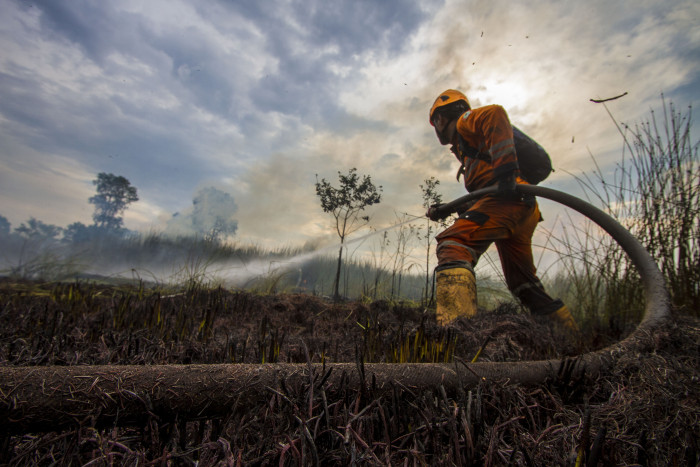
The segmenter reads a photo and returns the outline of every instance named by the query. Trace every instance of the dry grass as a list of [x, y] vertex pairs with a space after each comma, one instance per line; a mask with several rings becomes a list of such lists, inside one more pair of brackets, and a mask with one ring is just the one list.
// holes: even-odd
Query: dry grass
[[[351, 465], [568, 465], [580, 450], [589, 462], [597, 456], [601, 465], [695, 465], [700, 434], [700, 324], [696, 319], [678, 316], [674, 325], [654, 335], [654, 352], [620, 356], [612, 372], [587, 385], [566, 375], [531, 388], [499, 381], [448, 396], [438, 383], [432, 391], [418, 392], [397, 385], [390, 396], [373, 396], [371, 381], [356, 388], [347, 382], [330, 386], [320, 378], [312, 382], [270, 388], [264, 403], [254, 407], [235, 406], [214, 420], [160, 420], [154, 417], [145, 426], [95, 428], [91, 420], [83, 420], [67, 431], [5, 435], [0, 446], [0, 460], [8, 465]], [[573, 342], [562, 339], [547, 326], [507, 306], [458, 323], [450, 332], [438, 327], [421, 309], [395, 302], [333, 303], [308, 295], [258, 295], [222, 290], [191, 289], [169, 293], [137, 287], [128, 289], [84, 284], [4, 284], [0, 288], [0, 360], [3, 365], [46, 365], [258, 362], [275, 360], [292, 362], [420, 360], [452, 358], [470, 361], [481, 348], [480, 361], [515, 361], [573, 354], [605, 344], [605, 340]]]

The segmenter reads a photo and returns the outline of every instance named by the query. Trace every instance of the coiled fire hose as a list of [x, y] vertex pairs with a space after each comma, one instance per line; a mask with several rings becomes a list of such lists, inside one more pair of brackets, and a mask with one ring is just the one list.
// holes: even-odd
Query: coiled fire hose
[[[630, 258], [643, 282], [646, 306], [642, 321], [628, 337], [612, 346], [571, 359], [511, 362], [388, 364], [384, 363], [278, 364], [216, 364], [131, 366], [127, 365], [20, 367], [0, 367], [0, 429], [8, 433], [55, 430], [88, 422], [97, 426], [138, 425], [154, 416], [161, 420], [214, 418], [268, 398], [283, 382], [285, 387], [344, 387], [364, 388], [376, 396], [400, 388], [416, 391], [442, 386], [450, 393], [492, 381], [505, 381], [525, 385], [539, 384], [557, 379], [563, 370], [580, 378], [594, 378], [611, 368], [617, 356], [629, 352], [641, 352], [650, 345], [649, 335], [669, 317], [670, 301], [663, 275], [653, 259], [636, 238], [608, 214], [586, 202], [563, 192], [538, 186], [518, 185], [517, 189], [523, 194], [551, 199], [577, 211], [594, 221], [617, 241]], [[447, 204], [446, 209], [453, 209], [473, 199], [497, 191], [495, 186], [471, 193]]]

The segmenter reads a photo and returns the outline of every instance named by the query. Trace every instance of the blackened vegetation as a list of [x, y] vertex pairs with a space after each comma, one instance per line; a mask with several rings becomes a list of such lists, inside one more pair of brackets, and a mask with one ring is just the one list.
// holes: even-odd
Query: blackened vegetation
[[[77, 421], [73, 429], [19, 434], [7, 432], [0, 437], [0, 459], [7, 465], [53, 464], [186, 465], [404, 465], [568, 465], [580, 455], [581, 465], [696, 465], [700, 422], [700, 323], [679, 315], [673, 325], [653, 335], [654, 352], [620, 356], [611, 372], [592, 382], [581, 380], [564, 364], [557, 379], [529, 387], [498, 381], [485, 381], [476, 388], [448, 395], [438, 380], [430, 391], [416, 391], [399, 385], [379, 396], [370, 377], [358, 385], [342, 378], [334, 385], [324, 372], [311, 372], [308, 381], [281, 381], [269, 389], [262, 404], [247, 407], [235, 402], [215, 419], [152, 418], [139, 427], [95, 425], [95, 417]], [[336, 303], [308, 295], [259, 295], [193, 286], [180, 292], [83, 284], [4, 283], [0, 285], [0, 362], [6, 366], [113, 364], [145, 365], [195, 363], [354, 362], [361, 369], [364, 362], [470, 362], [481, 348], [479, 361], [516, 361], [573, 356], [621, 337], [593, 330], [578, 343], [564, 338], [508, 305], [448, 329], [436, 327], [432, 318], [414, 305], [390, 302]], [[0, 394], [0, 403], [6, 407], [19, 402], [11, 394]]]

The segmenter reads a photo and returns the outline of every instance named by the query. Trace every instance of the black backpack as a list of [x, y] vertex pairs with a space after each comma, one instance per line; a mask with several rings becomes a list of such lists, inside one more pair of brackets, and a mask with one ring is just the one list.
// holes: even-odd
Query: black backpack
[[[535, 185], [546, 179], [553, 170], [550, 156], [541, 145], [513, 125], [514, 143], [520, 170], [520, 176], [530, 184]], [[476, 148], [470, 147], [460, 135], [460, 147], [461, 151], [464, 156], [483, 160], [490, 162], [491, 160], [490, 156], [479, 152]]]

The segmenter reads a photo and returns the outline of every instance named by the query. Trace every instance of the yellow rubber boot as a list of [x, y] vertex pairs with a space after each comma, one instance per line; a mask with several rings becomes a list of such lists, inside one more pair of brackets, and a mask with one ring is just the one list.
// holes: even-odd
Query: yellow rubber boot
[[568, 330], [572, 332], [578, 333], [580, 330], [570, 311], [566, 305], [564, 305], [556, 310], [553, 314], [554, 319], [562, 326]]
[[436, 293], [437, 303], [436, 318], [438, 324], [444, 326], [449, 324], [459, 317], [463, 316], [469, 318], [473, 317], [476, 313], [477, 308], [476, 293], [476, 286], [474, 273], [466, 268], [451, 268], [437, 271], [436, 276]]

